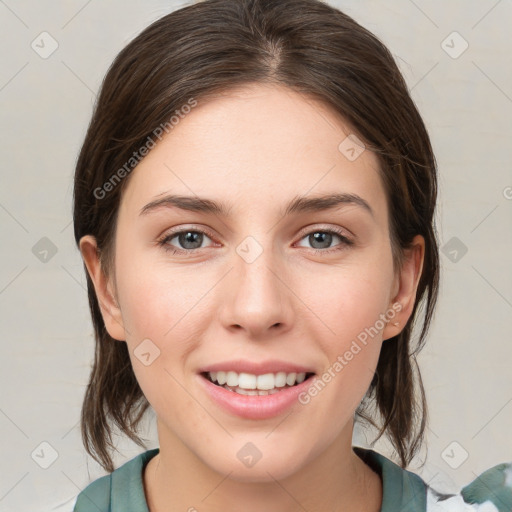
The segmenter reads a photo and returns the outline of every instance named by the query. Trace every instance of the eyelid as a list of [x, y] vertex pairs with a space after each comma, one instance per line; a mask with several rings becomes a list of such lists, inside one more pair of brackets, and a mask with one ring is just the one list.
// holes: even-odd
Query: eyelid
[[[203, 226], [191, 224], [184, 227], [180, 226], [176, 227], [164, 232], [162, 235], [157, 238], [157, 243], [161, 243], [169, 238], [173, 238], [178, 235], [185, 232], [197, 232], [206, 234], [209, 238], [215, 241], [216, 237], [211, 230]], [[192, 253], [194, 250], [189, 250], [185, 252]], [[183, 249], [176, 249], [179, 251], [186, 251]], [[196, 250], [200, 249], [195, 249]]]
[[338, 226], [321, 226], [317, 227], [309, 226], [300, 231], [298, 243], [308, 236], [314, 233], [319, 232], [329, 233], [340, 238], [341, 242], [333, 247], [325, 249], [307, 248], [308, 249], [315, 254], [319, 254], [327, 256], [333, 253], [339, 253], [351, 246], [355, 246], [355, 237], [351, 234], [347, 236], [348, 231]]
[[[342, 250], [338, 246], [349, 246], [354, 244], [354, 235], [348, 230], [339, 226], [332, 226], [312, 224], [301, 229], [297, 236], [298, 238], [297, 243], [307, 236], [317, 232], [324, 232], [331, 233], [337, 236], [341, 239], [342, 243], [327, 249], [321, 249], [309, 248], [309, 250], [319, 253], [327, 254]], [[206, 235], [215, 242], [216, 236], [208, 228], [201, 226], [192, 224], [185, 227], [181, 226], [166, 232], [157, 239], [157, 244], [163, 246], [164, 250], [170, 251], [175, 253], [179, 253], [192, 255], [201, 250], [208, 247], [197, 248], [188, 250], [177, 248], [168, 244], [168, 240], [173, 238], [178, 235], [189, 231], [202, 233]]]
[[351, 238], [355, 238], [355, 236], [347, 229], [340, 226], [334, 225], [311, 224], [301, 229], [297, 236], [302, 239], [305, 236], [317, 231], [327, 231], [327, 232], [331, 231], [343, 236], [348, 239]]

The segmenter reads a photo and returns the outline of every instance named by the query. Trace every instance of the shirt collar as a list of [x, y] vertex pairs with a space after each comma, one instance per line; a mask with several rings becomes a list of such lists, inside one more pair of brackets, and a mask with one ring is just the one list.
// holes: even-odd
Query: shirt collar
[[427, 487], [424, 481], [417, 475], [402, 468], [390, 460], [379, 453], [372, 450], [354, 446], [353, 451], [372, 469], [381, 477], [383, 489], [383, 495], [381, 508], [380, 512], [426, 512], [426, 497]]

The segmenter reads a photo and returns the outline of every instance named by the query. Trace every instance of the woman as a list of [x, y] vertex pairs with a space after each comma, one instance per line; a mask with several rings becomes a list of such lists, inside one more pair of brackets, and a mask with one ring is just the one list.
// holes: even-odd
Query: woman
[[[476, 510], [481, 502], [487, 511], [512, 509], [511, 468], [504, 464], [494, 467], [456, 496], [441, 496], [406, 468], [421, 445], [428, 415], [419, 371], [414, 375], [415, 354], [422, 348], [435, 307], [440, 274], [434, 216], [437, 192], [436, 165], [428, 134], [390, 52], [370, 33], [340, 11], [316, 0], [207, 0], [173, 12], [152, 24], [120, 52], [107, 74], [76, 166], [74, 200], [75, 238], [84, 260], [96, 340], [95, 360], [82, 411], [82, 433], [86, 449], [110, 474], [93, 482], [78, 497], [74, 510], [150, 511], [173, 510], [323, 511]], [[156, 413], [159, 445], [114, 470], [110, 452], [113, 425], [143, 447], [136, 427], [150, 404]], [[351, 446], [355, 419], [368, 422], [387, 435], [396, 451], [400, 466], [376, 452]], [[421, 325], [419, 342], [412, 348], [411, 333], [414, 323]]]

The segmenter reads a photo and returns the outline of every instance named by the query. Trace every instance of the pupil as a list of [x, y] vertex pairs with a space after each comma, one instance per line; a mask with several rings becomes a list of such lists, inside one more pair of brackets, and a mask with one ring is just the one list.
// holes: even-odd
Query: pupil
[[[318, 232], [311, 235], [309, 236], [312, 236], [315, 242], [320, 241], [321, 244], [325, 245], [321, 248], [325, 248], [329, 247], [331, 241], [332, 235], [328, 233]], [[327, 242], [326, 244], [325, 239], [326, 237]], [[321, 240], [324, 239], [323, 241]]]
[[[201, 245], [201, 240], [199, 243], [196, 247], [191, 247], [187, 246], [188, 243], [197, 244], [197, 238], [202, 236], [202, 234], [197, 232], [187, 232], [180, 235], [179, 236], [181, 245], [186, 248], [191, 249], [199, 248]], [[196, 239], [195, 241], [194, 243], [194, 239]]]

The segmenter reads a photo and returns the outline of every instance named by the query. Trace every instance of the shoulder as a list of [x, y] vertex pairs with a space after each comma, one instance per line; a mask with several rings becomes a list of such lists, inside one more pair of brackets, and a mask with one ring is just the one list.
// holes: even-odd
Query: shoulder
[[467, 485], [457, 494], [442, 494], [427, 486], [427, 512], [512, 512], [512, 462], [499, 464], [489, 469], [482, 473], [475, 479]]
[[97, 512], [140, 512], [148, 512], [143, 487], [143, 470], [148, 461], [160, 451], [156, 448], [140, 454], [128, 461], [111, 473], [97, 479], [91, 483], [78, 495], [73, 512], [89, 512], [93, 510]]
[[512, 512], [512, 462], [499, 464], [487, 470], [464, 487], [456, 494], [443, 494], [431, 487], [418, 475], [399, 466], [381, 454], [372, 450], [354, 447], [354, 451], [381, 476], [383, 487], [383, 495], [381, 512], [396, 512], [400, 510], [410, 512]]
[[382, 483], [382, 499], [381, 512], [391, 512], [404, 511], [411, 512], [425, 512], [426, 508], [426, 493], [427, 486], [420, 476], [399, 466], [390, 459], [379, 453], [370, 449], [358, 447], [354, 447], [355, 453], [380, 476]]
[[80, 512], [89, 510], [92, 508], [100, 512], [110, 512], [112, 473], [99, 478], [91, 483], [78, 495], [73, 512]]

